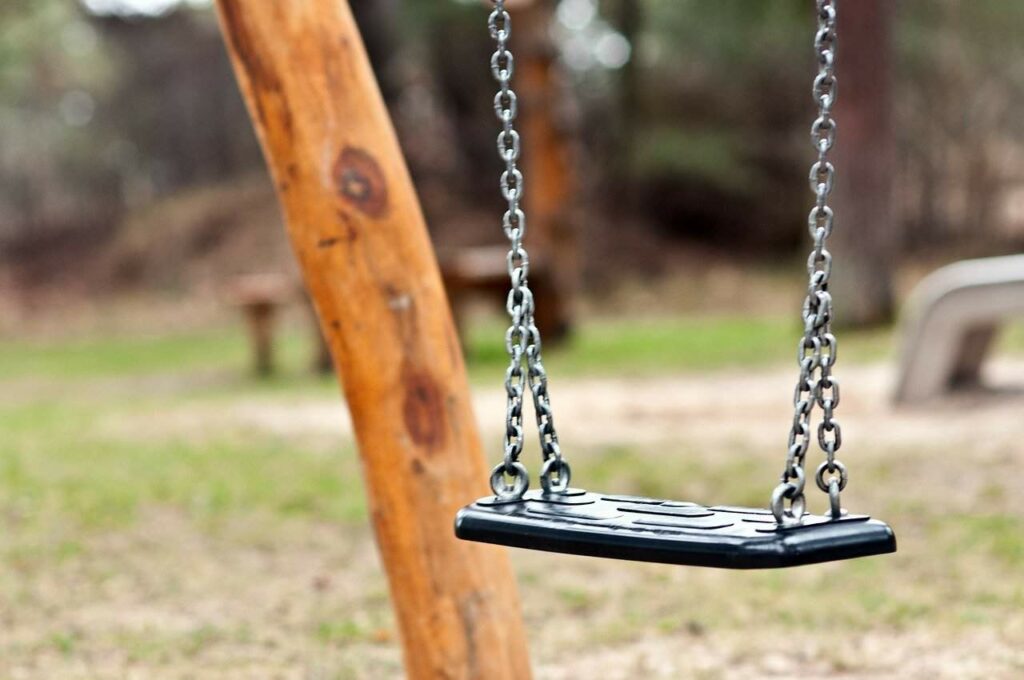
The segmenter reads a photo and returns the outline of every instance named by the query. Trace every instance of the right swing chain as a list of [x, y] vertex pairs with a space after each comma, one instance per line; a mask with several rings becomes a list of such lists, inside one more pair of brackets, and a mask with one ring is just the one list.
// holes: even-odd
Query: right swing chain
[[834, 168], [827, 156], [835, 141], [836, 127], [832, 112], [838, 86], [834, 72], [836, 49], [836, 0], [817, 0], [817, 28], [814, 43], [819, 69], [813, 83], [812, 94], [818, 108], [818, 115], [811, 128], [811, 138], [819, 156], [810, 169], [809, 184], [817, 200], [808, 217], [808, 226], [814, 247], [808, 259], [809, 286], [802, 313], [804, 332], [798, 347], [799, 377], [793, 398], [794, 416], [789, 436], [786, 463], [780, 483], [772, 493], [771, 509], [779, 525], [798, 524], [805, 512], [805, 483], [804, 462], [811, 440], [811, 415], [816, 403], [822, 410], [822, 419], [817, 428], [817, 441], [827, 458], [815, 472], [815, 484], [829, 496], [831, 517], [841, 517], [840, 492], [846, 487], [848, 479], [846, 468], [835, 456], [842, 443], [840, 424], [833, 417], [840, 400], [839, 382], [831, 375], [837, 356], [837, 340], [831, 332], [832, 300], [828, 287], [832, 269], [832, 256], [825, 245], [833, 229], [833, 210], [826, 204], [834, 184]]

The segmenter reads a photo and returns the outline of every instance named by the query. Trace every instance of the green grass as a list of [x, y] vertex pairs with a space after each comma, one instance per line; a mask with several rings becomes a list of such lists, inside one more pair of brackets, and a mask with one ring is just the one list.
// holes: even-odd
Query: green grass
[[[0, 439], [4, 444], [4, 455], [0, 457], [0, 510], [6, 509], [18, 524], [36, 524], [35, 531], [49, 531], [56, 526], [64, 533], [124, 526], [133, 522], [141, 509], [152, 506], [175, 508], [197, 521], [209, 523], [236, 516], [257, 514], [273, 517], [299, 516], [324, 521], [362, 521], [365, 512], [361, 480], [351, 444], [308, 437], [285, 437], [250, 431], [229, 423], [221, 429], [184, 424], [176, 428], [173, 416], [163, 425], [160, 417], [193, 402], [197, 410], [222, 408], [216, 402], [195, 394], [153, 395], [100, 386], [93, 389], [75, 390], [7, 407], [0, 412]], [[67, 552], [66, 543], [56, 543], [53, 549]], [[160, 430], [153, 433], [147, 423], [155, 423]], [[25, 525], [25, 536], [32, 536], [33, 528]]]
[[979, 552], [999, 561], [1009, 567], [1016, 569], [1024, 568], [1024, 518], [1004, 515], [987, 514], [955, 515], [937, 520], [932, 527], [932, 533], [940, 540], [960, 545], [964, 550]]
[[[78, 587], [99, 597], [111, 571], [90, 571], [103, 537], [129, 534], [133, 527], [161, 526], [151, 518], [168, 511], [227, 555], [243, 544], [271, 554], [282, 542], [324, 523], [345, 545], [368, 521], [362, 478], [352, 442], [328, 432], [247, 427], [230, 412], [243, 402], [285, 409], [304, 399], [319, 404], [337, 395], [333, 379], [312, 376], [308, 370], [308, 336], [300, 332], [285, 334], [280, 376], [266, 382], [246, 376], [246, 340], [238, 329], [213, 328], [158, 336], [44, 342], [1, 341], [0, 350], [0, 604], [35, 609], [49, 596], [59, 610], [59, 590], [35, 591], [36, 573], [60, 584], [68, 573], [76, 575]], [[902, 492], [874, 497], [874, 506], [901, 531], [901, 553], [882, 559], [851, 562], [839, 572], [825, 565], [786, 573], [728, 574], [694, 570], [629, 571], [622, 584], [611, 568], [581, 566], [579, 573], [556, 573], [549, 562], [521, 559], [521, 587], [538, 622], [551, 616], [586, 620], [588, 644], [618, 644], [646, 636], [698, 636], [719, 631], [782, 625], [800, 632], [835, 627], [853, 631], [906, 629], [922, 623], [947, 627], [993, 625], [1024, 609], [1024, 591], [1017, 576], [1024, 565], [1024, 520], [1000, 512], [1015, 487], [997, 475], [979, 486], [978, 512], [953, 514], [938, 499], [943, 490], [903, 489], [899, 446], [885, 456], [859, 454], [858, 475]], [[774, 365], [794, 367], [798, 330], [789, 319], [716, 317], [687, 319], [595, 320], [583, 324], [568, 344], [545, 351], [549, 373], [561, 376], [627, 376], [757, 369]], [[655, 496], [760, 505], [778, 470], [779, 456], [747, 455], [743, 438], [712, 456], [683, 434], [679, 440], [654, 449], [616, 442], [574, 449], [573, 460], [592, 486]], [[127, 628], [98, 642], [91, 631], [61, 625], [40, 631], [34, 642], [13, 651], [28, 659], [41, 650], [70, 660], [114, 645], [142, 668], [181, 659], [200, 661], [224, 646], [249, 649], [256, 644], [237, 631], [259, 630], [259, 619], [184, 627], [178, 632]], [[359, 610], [315, 606], [301, 623], [304, 639], [319, 649], [348, 651], [390, 638], [389, 613], [381, 582], [359, 584]], [[469, 372], [477, 385], [498, 385], [504, 370], [501, 323], [495, 318], [472, 327], [468, 341]], [[872, 361], [892, 355], [890, 330], [843, 334], [840, 361]], [[1001, 352], [1024, 349], [1024, 334], [1012, 329], [1001, 341]], [[950, 465], [960, 459], [938, 452], [934, 460]], [[842, 607], [825, 606], [841, 597]]]
[[70, 529], [107, 529], [131, 523], [145, 506], [176, 507], [198, 521], [207, 522], [254, 513], [281, 517], [300, 516], [325, 521], [357, 521], [365, 518], [361, 481], [350, 446], [331, 452], [291, 442], [237, 432], [196, 437], [163, 437], [151, 442], [141, 437], [120, 439], [89, 434], [80, 436], [75, 429], [52, 432], [31, 442], [23, 437], [7, 438], [9, 451], [0, 464], [0, 507], [25, 509], [26, 521], [61, 523]]
[[[330, 380], [309, 380], [306, 369], [309, 358], [308, 335], [303, 332], [283, 332], [278, 347], [282, 372], [271, 380], [253, 381], [245, 378], [248, 356], [247, 341], [241, 329], [234, 326], [143, 336], [52, 340], [0, 340], [0, 380], [19, 378], [55, 379], [62, 382], [94, 378], [120, 378], [170, 374], [187, 377], [190, 372], [221, 375], [220, 387], [228, 387], [228, 391], [289, 388], [310, 389], [311, 384], [330, 385]], [[568, 375], [652, 374], [667, 371], [699, 371], [754, 367], [794, 361], [801, 330], [791, 319], [775, 317], [724, 317], [609, 319], [585, 320], [565, 343], [545, 345], [545, 360], [550, 372]], [[478, 320], [467, 332], [465, 355], [473, 379], [486, 380], [503, 371], [507, 360], [503, 343], [504, 321], [493, 317]], [[895, 346], [892, 327], [863, 331], [841, 332], [841, 361], [879, 361], [894, 356]], [[1024, 354], [1024, 323], [1008, 326], [998, 339], [997, 350], [1008, 354]], [[192, 380], [189, 387], [202, 387], [205, 381]]]
[[21, 377], [25, 376], [70, 379], [103, 376], [114, 377], [213, 366], [244, 366], [244, 340], [239, 333], [217, 329], [213, 331], [198, 331], [154, 337], [114, 338], [36, 342], [20, 341], [3, 342], [0, 354], [0, 375], [7, 377]]
[[316, 638], [325, 644], [343, 644], [354, 640], [358, 640], [366, 637], [367, 633], [361, 625], [354, 621], [350, 620], [345, 620], [341, 621], [324, 621], [317, 625], [316, 630]]
[[1007, 325], [1001, 329], [997, 337], [994, 350], [998, 353], [1021, 354], [1024, 350], [1024, 323], [1020, 322], [1015, 322]]
[[[754, 367], [794, 360], [801, 329], [788, 317], [724, 317], [601, 319], [584, 321], [566, 343], [545, 345], [545, 360], [550, 371], [572, 375], [591, 374], [600, 375], [712, 370]], [[241, 329], [233, 326], [154, 335], [54, 340], [0, 340], [0, 380], [16, 378], [50, 378], [65, 381], [102, 377], [113, 378], [172, 373], [178, 375], [203, 371], [243, 377], [248, 358], [247, 341]], [[504, 320], [485, 318], [472, 325], [466, 339], [466, 357], [472, 376], [477, 379], [502, 371], [506, 361], [503, 342]], [[278, 348], [283, 372], [277, 379], [255, 383], [240, 379], [237, 388], [249, 389], [299, 385], [305, 389], [309, 347], [306, 332], [283, 332]], [[893, 328], [841, 332], [841, 361], [869, 361], [885, 359], [894, 355]], [[1024, 324], [1011, 325], [1000, 335], [997, 351], [1015, 354], [1024, 352]]]
[[734, 447], [738, 455], [718, 457], [711, 460], [686, 447], [656, 453], [642, 449], [628, 446], [613, 446], [595, 450], [586, 465], [587, 480], [596, 488], [615, 489], [621, 493], [641, 495], [657, 498], [681, 497], [710, 503], [719, 502], [721, 498], [728, 498], [732, 505], [763, 506], [766, 480], [772, 480], [777, 476], [776, 460], [742, 455], [743, 446]]
[[[288, 437], [247, 430], [229, 422], [223, 427], [174, 425], [174, 415], [182, 410], [216, 413], [253, 396], [274, 399], [326, 397], [337, 392], [332, 379], [312, 376], [308, 370], [308, 337], [303, 333], [285, 333], [281, 347], [281, 373], [270, 381], [246, 376], [246, 340], [240, 329], [231, 327], [149, 336], [39, 342], [0, 341], [0, 382], [10, 380], [0, 415], [0, 437], [6, 452], [0, 459], [0, 507], [27, 521], [61, 523], [86, 529], [129, 524], [147, 504], [176, 508], [203, 523], [254, 512], [283, 517], [296, 516], [343, 522], [365, 518], [361, 478], [351, 445], [320, 436]], [[548, 369], [554, 375], [635, 375], [754, 367], [793, 361], [798, 330], [787, 319], [727, 318], [598, 320], [583, 324], [568, 342], [547, 352]], [[595, 483], [616, 482], [638, 492], [662, 496], [678, 490], [679, 480], [710, 477], [717, 481], [765, 478], [728, 462], [715, 469], [690, 469], [685, 462], [669, 462], [673, 474], [648, 476], [637, 451], [612, 450], [599, 454], [592, 473]], [[471, 377], [479, 384], [497, 383], [505, 367], [501, 325], [495, 319], [473, 326], [467, 341]], [[843, 345], [844, 359], [862, 360], [885, 357], [891, 343], [887, 331], [848, 334]], [[760, 487], [735, 489], [737, 502], [753, 500]], [[169, 422], [151, 434], [146, 423], [160, 422], [166, 412]]]
[[[62, 382], [93, 378], [119, 378], [160, 374], [171, 374], [187, 377], [188, 372], [211, 371], [244, 376], [248, 360], [247, 340], [242, 329], [235, 325], [173, 332], [164, 334], [32, 340], [0, 340], [0, 380], [14, 378], [52, 378]], [[286, 370], [286, 375], [309, 362], [308, 333], [282, 332], [277, 347], [279, 362]]]
[[[177, 508], [202, 521], [255, 512], [347, 522], [365, 518], [361, 480], [352, 445], [321, 436], [289, 437], [248, 430], [228, 420], [225, 427], [174, 425], [174, 415], [184, 409], [215, 414], [244, 399], [327, 398], [337, 392], [332, 378], [312, 376], [308, 370], [308, 337], [303, 333], [286, 333], [281, 344], [281, 374], [270, 381], [246, 376], [246, 339], [239, 328], [217, 328], [153, 336], [38, 342], [0, 340], [0, 385], [9, 380], [0, 417], [0, 440], [6, 449], [0, 460], [0, 508], [40, 521], [64, 518], [77, 527], [107, 527], [131, 522], [143, 506], [155, 504]], [[582, 324], [569, 342], [547, 351], [546, 362], [552, 375], [635, 375], [739, 369], [794, 362], [798, 329], [787, 319], [713, 317], [639, 320], [601, 319]], [[597, 484], [616, 482], [639, 493], [666, 495], [697, 478], [731, 486], [738, 502], [756, 502], [761, 487], [737, 488], [734, 480], [766, 478], [771, 472], [752, 474], [739, 463], [691, 469], [683, 456], [668, 463], [670, 475], [646, 474], [651, 468], [636, 450], [598, 451], [591, 475]], [[505, 367], [500, 321], [491, 318], [471, 328], [467, 345], [471, 377], [479, 384], [497, 384]], [[881, 359], [891, 354], [891, 332], [884, 330], [844, 335], [841, 359], [855, 361]], [[166, 412], [169, 422], [151, 434], [146, 423], [160, 422]], [[1020, 547], [1010, 543], [999, 548], [1011, 556]], [[1012, 333], [1003, 348], [1019, 345]]]
[[[365, 521], [365, 502], [360, 471], [352, 444], [321, 433], [295, 437], [247, 427], [221, 414], [250, 399], [285, 403], [295, 399], [330, 399], [338, 392], [332, 378], [313, 376], [308, 369], [308, 336], [302, 332], [285, 333], [280, 348], [280, 375], [268, 381], [248, 377], [246, 338], [239, 327], [213, 328], [158, 335], [37, 341], [0, 340], [0, 399], [5, 403], [0, 412], [0, 516], [6, 516], [10, 539], [0, 547], [13, 561], [75, 560], [81, 551], [81, 532], [108, 531], [131, 525], [149, 508], [169, 508], [206, 527], [241, 516], [348, 523]], [[798, 330], [786, 321], [771, 319], [711, 318], [699, 319], [599, 320], [582, 325], [571, 341], [548, 352], [548, 368], [555, 375], [629, 375], [756, 366], [790, 360]], [[751, 478], [731, 464], [711, 471], [671, 462], [672, 478], [648, 476], [637, 451], [598, 452], [594, 483], [612, 483], [652, 495], [670, 494], [677, 478]], [[496, 319], [473, 327], [468, 340], [471, 377], [479, 384], [496, 384], [505, 370], [501, 328]], [[884, 353], [885, 334], [869, 334], [850, 341], [851, 353]], [[754, 499], [755, 488], [737, 490], [739, 500]]]
[[[795, 364], [796, 350], [802, 330], [790, 319], [746, 317], [699, 317], [695, 318], [662, 318], [629, 320], [603, 319], [582, 323], [570, 339], [561, 345], [544, 348], [545, 363], [549, 371], [561, 375], [653, 374], [668, 371], [702, 371], [763, 366], [791, 361]], [[504, 327], [494, 319], [472, 327], [467, 339], [467, 355], [472, 376], [477, 379], [486, 372], [492, 374], [507, 362], [503, 342]], [[842, 344], [843, 358], [857, 361], [878, 360], [891, 354], [891, 329], [844, 333]]]
[[[801, 329], [790, 320], [778, 318], [714, 317], [706, 318], [601, 319], [582, 323], [568, 342], [544, 348], [550, 369], [573, 375], [645, 372], [668, 370], [714, 370], [730, 367], [749, 367], [785, 361], [794, 356]], [[55, 340], [0, 340], [0, 380], [15, 378], [51, 378], [63, 381], [102, 377], [110, 378], [209, 371], [241, 375], [247, 364], [247, 341], [241, 329], [233, 326], [177, 332], [163, 335]], [[505, 365], [502, 322], [492, 318], [474, 323], [467, 336], [466, 356], [474, 377]], [[296, 376], [302, 377], [308, 360], [307, 333], [283, 332], [278, 347], [283, 376], [262, 385], [290, 384]], [[885, 330], [843, 334], [843, 355], [858, 360], [884, 358], [890, 351], [890, 332]], [[1024, 347], [1024, 333], [1017, 344]]]

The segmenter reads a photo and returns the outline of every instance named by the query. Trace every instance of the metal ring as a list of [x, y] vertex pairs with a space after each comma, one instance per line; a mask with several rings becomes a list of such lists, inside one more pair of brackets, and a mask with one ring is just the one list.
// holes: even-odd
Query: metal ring
[[[540, 483], [545, 494], [558, 494], [563, 493], [568, 490], [571, 477], [571, 469], [568, 463], [559, 456], [553, 456], [544, 462], [540, 474]], [[557, 475], [558, 480], [556, 484], [552, 484], [551, 475], [554, 471]]]
[[[816, 205], [809, 211], [807, 220], [808, 224], [808, 231], [811, 237], [816, 243], [822, 238], [829, 238], [833, 229], [834, 217], [834, 213], [828, 205], [820, 206]], [[823, 230], [820, 236], [819, 235], [819, 230]]]
[[[510, 89], [506, 90], [499, 90], [495, 95], [493, 101], [493, 108], [500, 122], [510, 121], [517, 119], [518, 109], [518, 103], [517, 96], [513, 90]], [[509, 129], [507, 134], [513, 134], [516, 130]], [[502, 130], [502, 138], [506, 134], [506, 130]]]
[[830, 479], [828, 493], [830, 504], [830, 511], [832, 519], [841, 519], [843, 512], [840, 501], [840, 482], [834, 477]]
[[523, 194], [523, 177], [521, 171], [516, 168], [511, 173], [507, 170], [503, 171], [499, 179], [501, 195], [508, 201], [521, 199]]
[[[838, 481], [840, 492], [844, 490], [848, 482], [848, 475], [846, 467], [842, 462], [836, 460], [831, 462], [827, 461], [820, 464], [817, 469], [815, 475], [815, 482], [819, 489], [824, 492], [829, 493], [832, 481]], [[825, 472], [834, 473], [838, 471], [839, 475], [838, 478], [834, 476], [830, 478], [827, 483], [824, 478]]]
[[[780, 484], [773, 490], [770, 507], [777, 522], [780, 526], [788, 526], [799, 524], [805, 511], [805, 499], [803, 494], [798, 492], [798, 486], [789, 482]], [[791, 500], [791, 506], [788, 510], [784, 506], [786, 498]]]
[[[488, 24], [493, 38], [502, 42], [507, 41], [510, 36], [511, 30], [510, 20], [508, 12], [503, 7], [492, 11], [488, 18]], [[497, 26], [499, 18], [502, 23], [501, 27]]]
[[515, 239], [521, 241], [526, 232], [526, 218], [524, 212], [517, 207], [514, 211], [510, 210], [506, 210], [502, 218], [503, 229], [506, 235], [510, 240]]
[[[810, 358], [814, 359], [811, 364], [811, 369], [817, 365], [817, 359], [820, 355], [821, 345], [820, 339], [815, 336], [805, 336], [799, 340], [797, 355], [798, 363], [802, 363], [805, 359]], [[808, 350], [811, 350], [811, 356], [808, 358]]]
[[[511, 52], [506, 49], [498, 49], [492, 55], [490, 62], [491, 69], [493, 77], [500, 82], [507, 82], [511, 79], [514, 72], [514, 58]], [[504, 59], [505, 61], [504, 65], [500, 62]]]
[[784, 473], [783, 483], [791, 483], [788, 479], [793, 478], [797, 479], [795, 485], [797, 494], [802, 494], [805, 486], [805, 474], [802, 465], [796, 465], [790, 470], [786, 470]]
[[[822, 450], [834, 452], [840, 449], [842, 445], [842, 431], [839, 422], [833, 419], [826, 419], [819, 423], [817, 435], [819, 445]], [[833, 435], [831, 440], [827, 439], [828, 434]]]
[[806, 511], [806, 501], [804, 493], [801, 493], [792, 498], [789, 513], [794, 523], [800, 523]]
[[[837, 357], [838, 345], [834, 334], [830, 333], [824, 333], [821, 337], [821, 341], [822, 350], [828, 349], [828, 353], [822, 353], [820, 363], [821, 367], [830, 367], [835, 364]], [[838, 395], [834, 401], [838, 404]], [[833, 378], [833, 383], [838, 383]]]
[[[516, 461], [511, 463], [501, 462], [493, 469], [490, 478], [490, 485], [495, 496], [503, 500], [520, 499], [529, 487], [529, 474], [524, 465]], [[515, 480], [510, 484], [506, 481], [505, 476], [511, 472]]]

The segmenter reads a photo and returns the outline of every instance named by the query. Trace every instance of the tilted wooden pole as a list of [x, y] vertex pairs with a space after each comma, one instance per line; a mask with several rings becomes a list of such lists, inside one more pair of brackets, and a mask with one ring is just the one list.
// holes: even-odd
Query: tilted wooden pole
[[402, 637], [408, 676], [415, 679], [476, 678], [519, 680], [531, 676], [513, 572], [503, 549], [458, 541], [453, 535], [453, 518], [458, 507], [486, 493], [487, 473], [471, 406], [462, 357], [419, 203], [347, 2], [340, 0], [217, 0], [218, 11], [236, 73], [253, 118], [282, 203], [289, 234], [332, 352], [355, 427], [378, 545], [387, 572]]

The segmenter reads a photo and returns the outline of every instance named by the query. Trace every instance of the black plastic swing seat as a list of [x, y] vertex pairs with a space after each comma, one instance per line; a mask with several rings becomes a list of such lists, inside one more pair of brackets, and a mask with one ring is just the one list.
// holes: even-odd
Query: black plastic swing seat
[[725, 506], [705, 506], [693, 503], [629, 496], [590, 493], [578, 488], [559, 494], [545, 494], [540, 491], [527, 492], [520, 501], [486, 497], [460, 510], [455, 521], [455, 533], [460, 539], [560, 553], [682, 565], [739, 569], [755, 569], [788, 567], [896, 552], [896, 539], [890, 526], [863, 515], [844, 515], [839, 518], [807, 514], [798, 526], [778, 527], [771, 510]]

